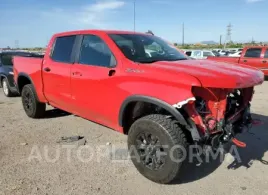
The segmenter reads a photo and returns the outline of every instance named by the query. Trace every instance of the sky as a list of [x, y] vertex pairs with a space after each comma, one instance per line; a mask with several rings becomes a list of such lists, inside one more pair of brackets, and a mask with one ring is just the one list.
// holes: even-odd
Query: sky
[[226, 27], [230, 22], [233, 26], [232, 31], [232, 41], [239, 42], [251, 41], [253, 37], [255, 41], [268, 41], [267, 31], [268, 33], [268, 0], [47, 0], [42, 1], [32, 0], [0, 0], [0, 48], [9, 46], [14, 48], [17, 44], [20, 47], [44, 47], [54, 33], [72, 30], [89, 29], [134, 30], [134, 1], [136, 9], [136, 31], [143, 32], [151, 30], [157, 35], [169, 41], [180, 43], [182, 42], [182, 23], [184, 23], [185, 33], [185, 43], [194, 43], [213, 40], [219, 43], [220, 35], [225, 39]]

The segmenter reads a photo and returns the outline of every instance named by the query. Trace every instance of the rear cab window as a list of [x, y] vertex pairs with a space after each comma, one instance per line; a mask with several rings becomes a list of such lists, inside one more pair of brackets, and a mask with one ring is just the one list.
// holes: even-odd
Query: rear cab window
[[250, 48], [248, 49], [247, 49], [245, 54], [244, 57], [249, 58], [260, 58], [261, 57], [262, 49], [263, 48]]
[[53, 61], [58, 62], [68, 63], [72, 63], [73, 59], [72, 58], [73, 49], [76, 37], [76, 35], [69, 35], [71, 36], [67, 36], [57, 37], [54, 42], [51, 54], [50, 56]]

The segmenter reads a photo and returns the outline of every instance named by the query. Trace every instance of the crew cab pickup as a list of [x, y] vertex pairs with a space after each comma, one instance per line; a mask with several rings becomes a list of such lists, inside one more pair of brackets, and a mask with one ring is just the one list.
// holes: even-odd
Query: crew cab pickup
[[237, 63], [247, 65], [258, 68], [259, 69], [264, 72], [265, 76], [268, 76], [268, 47], [266, 46], [256, 46], [252, 47], [247, 47], [243, 48], [242, 52], [240, 57], [214, 57], [210, 56], [206, 59], [217, 61], [228, 62], [233, 63]]
[[246, 147], [244, 143], [235, 138], [236, 134], [242, 132], [244, 127], [251, 125], [252, 121], [250, 111], [250, 107], [254, 86], [262, 84], [265, 75], [259, 70], [245, 65], [233, 66], [224, 62], [216, 62], [208, 60], [191, 60], [172, 46], [162, 39], [152, 35], [135, 32], [117, 31], [83, 30], [55, 34], [50, 41], [43, 59], [20, 57], [14, 57], [14, 77], [18, 90], [21, 94], [23, 108], [28, 116], [34, 118], [44, 117], [47, 104], [84, 118], [98, 123], [128, 135], [128, 145], [130, 156], [137, 170], [148, 179], [160, 183], [168, 183], [174, 180], [178, 175], [186, 152], [180, 152], [191, 144], [201, 147], [198, 154], [208, 147], [216, 149], [221, 145], [230, 141], [241, 147]]

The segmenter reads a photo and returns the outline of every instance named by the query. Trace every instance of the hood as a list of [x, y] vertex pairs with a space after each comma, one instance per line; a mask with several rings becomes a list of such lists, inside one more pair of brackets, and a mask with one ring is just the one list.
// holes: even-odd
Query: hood
[[167, 70], [174, 72], [178, 72], [186, 74], [191, 75], [199, 80], [203, 87], [228, 88], [242, 88], [251, 87], [262, 83], [264, 79], [264, 74], [259, 70], [255, 68], [249, 66], [229, 63], [212, 61], [208, 60], [181, 60], [183, 61], [165, 62], [161, 61], [150, 64], [152, 67]]

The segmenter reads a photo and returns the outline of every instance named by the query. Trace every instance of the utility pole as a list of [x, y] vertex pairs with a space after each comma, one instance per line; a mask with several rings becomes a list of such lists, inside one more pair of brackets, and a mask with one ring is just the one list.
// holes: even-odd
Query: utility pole
[[182, 46], [184, 46], [184, 22], [182, 25]]
[[251, 42], [254, 47], [255, 42], [253, 37], [252, 36], [252, 41]]
[[133, 0], [134, 8], [134, 14], [133, 12], [134, 16], [134, 21], [132, 22], [134, 22], [133, 26], [134, 24], [134, 33], [136, 30], [136, 0]]
[[222, 43], [222, 35], [220, 35], [220, 43], [219, 41], [221, 47]]
[[227, 25], [226, 39], [225, 40], [224, 49], [226, 49], [226, 45], [228, 41], [229, 43], [231, 41], [232, 27], [233, 27], [230, 22], [229, 25]]
[[19, 41], [17, 40], [15, 40], [15, 45], [14, 45], [17, 50], [19, 47]]

